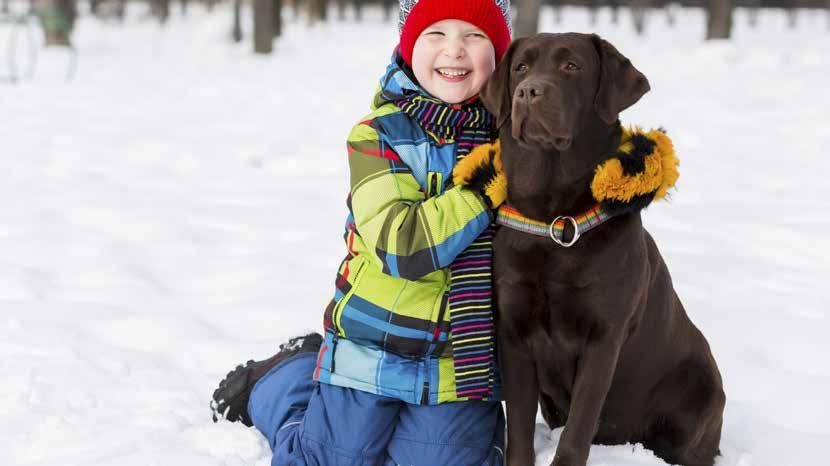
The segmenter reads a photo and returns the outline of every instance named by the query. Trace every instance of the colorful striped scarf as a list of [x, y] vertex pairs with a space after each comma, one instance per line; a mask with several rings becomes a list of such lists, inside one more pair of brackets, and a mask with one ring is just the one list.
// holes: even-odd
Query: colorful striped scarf
[[[451, 278], [449, 296], [450, 325], [456, 388], [456, 395], [461, 398], [484, 400], [492, 399], [497, 377], [492, 295], [492, 240], [495, 228], [491, 225], [450, 264]], [[417, 95], [395, 103], [405, 113], [414, 119], [440, 144], [456, 142], [457, 146], [457, 160], [461, 160], [477, 146], [494, 141], [497, 137], [494, 118], [475, 97], [461, 104], [447, 104], [439, 100]]]

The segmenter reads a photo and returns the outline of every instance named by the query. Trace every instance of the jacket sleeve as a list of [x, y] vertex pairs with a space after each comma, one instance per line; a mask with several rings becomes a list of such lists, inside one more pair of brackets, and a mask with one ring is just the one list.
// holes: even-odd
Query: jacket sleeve
[[387, 144], [380, 139], [376, 130], [365, 123], [354, 127], [347, 141], [351, 181], [351, 208], [356, 228], [367, 249], [374, 252], [381, 264], [383, 272], [392, 276], [415, 280], [429, 273], [446, 267], [490, 225], [492, 213], [479, 193], [455, 186], [436, 196], [427, 198], [410, 169]]

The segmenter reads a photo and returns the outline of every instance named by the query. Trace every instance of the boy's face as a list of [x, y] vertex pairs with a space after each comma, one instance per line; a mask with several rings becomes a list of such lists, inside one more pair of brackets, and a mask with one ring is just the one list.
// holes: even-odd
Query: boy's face
[[449, 19], [437, 22], [426, 28], [415, 42], [412, 57], [412, 66], [415, 76], [423, 88], [432, 95], [448, 103], [460, 103], [479, 93], [482, 87], [495, 69], [495, 52], [492, 42], [479, 28], [465, 21]]

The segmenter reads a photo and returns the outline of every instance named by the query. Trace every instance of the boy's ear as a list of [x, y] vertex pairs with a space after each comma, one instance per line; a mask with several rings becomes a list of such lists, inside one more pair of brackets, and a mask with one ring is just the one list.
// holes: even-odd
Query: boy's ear
[[612, 124], [617, 120], [619, 113], [636, 103], [642, 96], [650, 90], [648, 79], [638, 70], [632, 64], [629, 59], [624, 56], [612, 45], [597, 35], [592, 33], [591, 38], [599, 57], [601, 66], [600, 81], [594, 104], [597, 113], [605, 123]]
[[512, 42], [512, 43], [493, 73], [483, 87], [480, 93], [480, 98], [483, 104], [488, 111], [495, 116], [497, 128], [501, 128], [511, 116], [512, 102], [512, 94], [510, 88], [510, 74], [512, 67], [512, 60], [514, 55], [520, 44], [526, 40], [526, 38], [521, 38]]

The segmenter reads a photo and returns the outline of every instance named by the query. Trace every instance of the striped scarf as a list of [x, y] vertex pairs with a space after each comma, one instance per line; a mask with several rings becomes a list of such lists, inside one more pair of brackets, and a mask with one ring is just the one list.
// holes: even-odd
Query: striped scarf
[[[459, 254], [450, 266], [451, 278], [449, 296], [450, 325], [456, 388], [456, 395], [460, 398], [487, 400], [493, 399], [493, 390], [497, 377], [492, 299], [492, 241], [494, 230], [492, 224], [469, 246]], [[417, 95], [394, 103], [422, 126], [438, 144], [455, 142], [457, 146], [457, 160], [461, 160], [477, 146], [494, 141], [497, 137], [494, 118], [475, 97], [461, 104], [447, 104], [439, 100]]]

